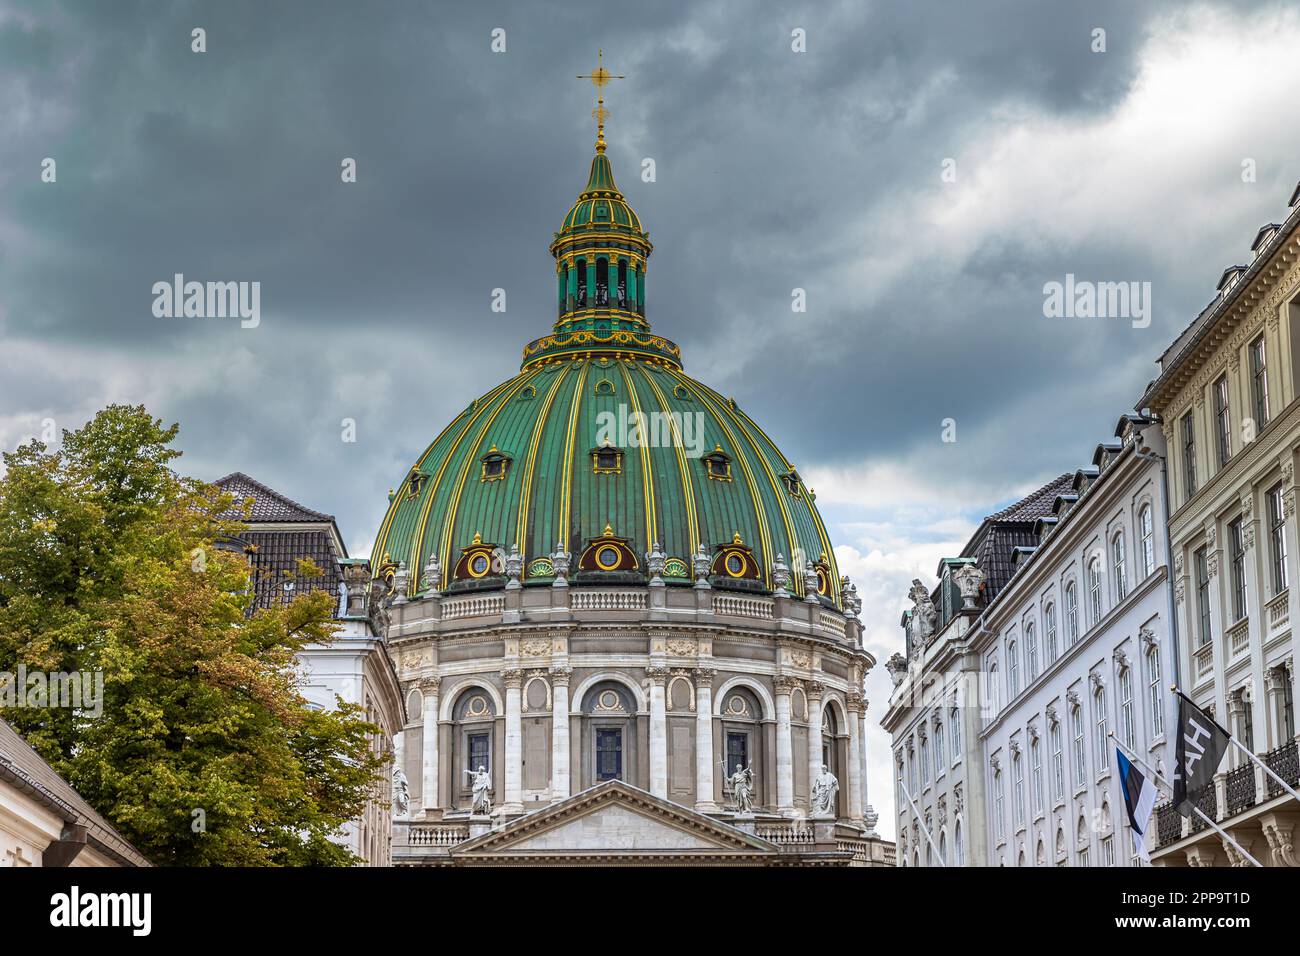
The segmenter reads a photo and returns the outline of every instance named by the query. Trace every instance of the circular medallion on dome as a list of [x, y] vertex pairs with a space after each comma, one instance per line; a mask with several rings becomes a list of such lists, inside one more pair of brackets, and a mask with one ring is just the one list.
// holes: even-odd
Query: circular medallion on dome
[[599, 549], [596, 553], [596, 561], [599, 567], [603, 570], [613, 570], [617, 568], [620, 562], [620, 555], [619, 550], [611, 546], [606, 546]]
[[469, 563], [469, 571], [472, 576], [478, 578], [485, 576], [490, 566], [490, 562], [486, 554], [480, 554], [474, 556]]
[[733, 577], [741, 577], [745, 569], [745, 562], [739, 554], [733, 553], [726, 558], [725, 567], [729, 575]]

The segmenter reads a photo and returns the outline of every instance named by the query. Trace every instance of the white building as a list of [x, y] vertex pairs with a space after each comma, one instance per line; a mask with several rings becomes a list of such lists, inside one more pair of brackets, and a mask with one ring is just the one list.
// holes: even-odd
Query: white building
[[[1300, 436], [1297, 371], [1300, 330], [1300, 191], [1297, 187], [1284, 222], [1262, 226], [1252, 243], [1250, 262], [1224, 271], [1215, 297], [1161, 357], [1159, 377], [1149, 386], [1143, 406], [1160, 417], [1171, 453], [1171, 536], [1180, 640], [1179, 683], [1190, 697], [1294, 787], [1298, 781], [1294, 621], [1300, 618], [1300, 595], [1294, 477]], [[1265, 866], [1300, 866], [1292, 843], [1300, 812], [1296, 801], [1235, 748], [1222, 763], [1215, 787], [1201, 807]], [[1250, 865], [1209, 826], [1185, 820], [1167, 805], [1157, 806], [1158, 865]]]
[[971, 649], [987, 678], [984, 713], [979, 733], [988, 798], [983, 832], [989, 864], [1013, 866], [1120, 866], [1137, 864], [1126, 822], [1112, 733], [1162, 773], [1167, 763], [1169, 620], [1160, 457], [1165, 452], [1158, 429], [1148, 420], [1125, 416], [1115, 431], [1119, 442], [1098, 446], [1092, 467], [1077, 471], [1069, 491], [1056, 496], [1051, 515], [1039, 520], [1040, 545], [1016, 549], [1014, 575], [985, 614]]
[[126, 867], [149, 866], [149, 862], [72, 788], [8, 723], [0, 719], [0, 867]]
[[1131, 865], [1132, 844], [1123, 831], [1123, 800], [1117, 777], [1112, 731], [1154, 765], [1164, 769], [1167, 720], [1168, 602], [1159, 429], [1146, 420], [1126, 415], [1117, 427], [1117, 441], [1098, 446], [1092, 466], [1061, 477], [984, 521], [959, 558], [942, 561], [939, 587], [931, 594], [917, 581], [904, 622], [908, 630], [908, 656], [890, 661], [897, 685], [883, 724], [894, 737], [898, 821], [898, 859], [910, 865], [934, 865], [936, 852], [950, 865]]

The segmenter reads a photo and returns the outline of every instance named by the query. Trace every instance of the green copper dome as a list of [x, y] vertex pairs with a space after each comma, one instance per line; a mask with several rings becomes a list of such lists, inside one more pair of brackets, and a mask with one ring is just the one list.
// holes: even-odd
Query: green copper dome
[[[670, 585], [691, 585], [697, 563], [715, 586], [758, 592], [785, 585], [799, 596], [814, 579], [821, 601], [839, 606], [841, 587], [831, 543], [809, 492], [792, 464], [739, 405], [683, 373], [678, 346], [652, 333], [644, 315], [645, 266], [652, 247], [639, 219], [618, 190], [601, 140], [585, 187], [550, 246], [560, 275], [557, 319], [551, 334], [526, 345], [521, 372], [472, 402], [442, 431], [396, 487], [374, 546], [375, 573], [390, 576], [401, 562], [409, 569], [411, 593], [503, 586], [516, 548], [523, 586], [550, 584], [556, 579], [554, 552], [571, 555], [568, 580], [581, 584], [647, 582], [651, 551], [663, 554], [662, 578]], [[795, 571], [787, 577], [776, 556]]]

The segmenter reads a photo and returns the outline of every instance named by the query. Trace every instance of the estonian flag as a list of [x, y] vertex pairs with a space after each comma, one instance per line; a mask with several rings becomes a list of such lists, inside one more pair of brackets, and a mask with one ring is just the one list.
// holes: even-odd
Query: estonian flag
[[1119, 777], [1122, 787], [1129, 823], [1133, 833], [1134, 844], [1140, 858], [1149, 863], [1150, 858], [1144, 842], [1144, 836], [1157, 796], [1156, 787], [1128, 760], [1123, 752], [1117, 748], [1116, 752], [1119, 770]]

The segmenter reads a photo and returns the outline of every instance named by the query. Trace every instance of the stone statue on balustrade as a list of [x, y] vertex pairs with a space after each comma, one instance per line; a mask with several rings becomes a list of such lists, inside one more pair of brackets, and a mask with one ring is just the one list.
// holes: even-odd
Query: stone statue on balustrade
[[814, 780], [811, 796], [812, 815], [816, 817], [833, 817], [835, 797], [839, 789], [839, 783], [834, 774], [830, 772], [827, 766], [823, 763], [820, 774]]
[[476, 771], [467, 770], [463, 772], [471, 778], [472, 796], [471, 814], [487, 816], [491, 814], [491, 804], [489, 792], [491, 785], [490, 775], [481, 764]]
[[734, 811], [738, 814], [753, 815], [753, 801], [754, 779], [751, 765], [742, 767], [737, 764], [736, 769], [727, 779], [732, 794]]

